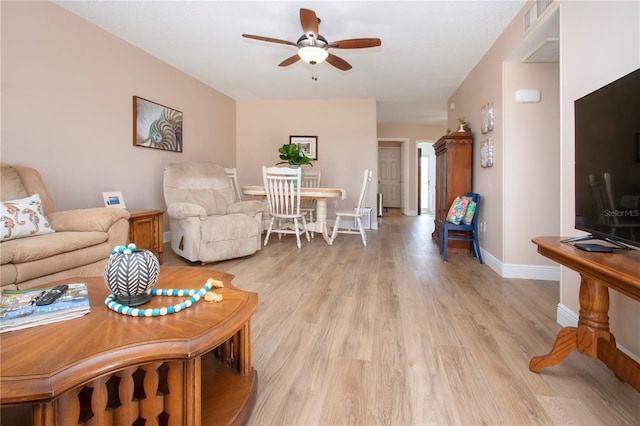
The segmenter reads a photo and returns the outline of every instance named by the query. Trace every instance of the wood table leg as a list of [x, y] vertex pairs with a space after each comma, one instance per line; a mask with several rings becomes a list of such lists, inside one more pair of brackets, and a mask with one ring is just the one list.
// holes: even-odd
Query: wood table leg
[[546, 355], [532, 358], [529, 365], [529, 369], [534, 372], [538, 372], [544, 368], [558, 364], [572, 351], [577, 348], [577, 328], [573, 327], [565, 327], [559, 332], [551, 352]]
[[587, 276], [581, 275], [581, 282], [579, 294], [580, 309], [578, 327], [565, 327], [559, 333], [552, 349], [549, 354], [532, 358], [529, 367], [531, 371], [538, 372], [542, 369], [559, 363], [574, 349], [592, 358], [598, 358], [598, 339], [615, 340], [609, 329], [609, 320], [608, 316], [609, 302], [608, 287]]

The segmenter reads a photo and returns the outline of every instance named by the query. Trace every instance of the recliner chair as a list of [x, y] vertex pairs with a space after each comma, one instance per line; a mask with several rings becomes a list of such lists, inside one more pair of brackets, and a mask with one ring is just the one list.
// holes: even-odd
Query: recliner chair
[[192, 262], [198, 261], [202, 264], [250, 255], [261, 248], [261, 226], [263, 203], [257, 200], [236, 202], [234, 192], [224, 167], [210, 163], [190, 163], [174, 163], [167, 165], [164, 171], [164, 196], [170, 223], [171, 247], [176, 254]]

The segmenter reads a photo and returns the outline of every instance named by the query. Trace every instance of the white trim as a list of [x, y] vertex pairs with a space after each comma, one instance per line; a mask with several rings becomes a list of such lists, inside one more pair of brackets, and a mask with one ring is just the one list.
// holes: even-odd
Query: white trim
[[531, 279], [536, 280], [560, 281], [560, 266], [533, 265], [521, 264], [505, 264], [501, 262], [495, 257], [485, 250], [481, 248], [482, 255], [484, 263], [492, 269], [503, 278]]
[[503, 267], [503, 272], [502, 277], [507, 278], [518, 278], [553, 281], [560, 281], [560, 266], [527, 265], [525, 264], [505, 264]]
[[564, 327], [576, 327], [578, 323], [578, 315], [566, 306], [558, 302], [557, 309], [557, 323]]

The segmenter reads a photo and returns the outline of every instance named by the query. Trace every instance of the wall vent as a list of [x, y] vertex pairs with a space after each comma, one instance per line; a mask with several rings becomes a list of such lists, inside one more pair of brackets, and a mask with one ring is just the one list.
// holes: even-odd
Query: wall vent
[[533, 25], [554, 0], [537, 0], [531, 8], [525, 13], [524, 18], [524, 30], [526, 31], [533, 26]]

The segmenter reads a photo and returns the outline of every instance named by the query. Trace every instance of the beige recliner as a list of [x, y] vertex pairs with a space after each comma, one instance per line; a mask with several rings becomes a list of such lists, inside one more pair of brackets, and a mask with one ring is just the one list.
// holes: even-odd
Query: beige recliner
[[206, 263], [251, 255], [261, 248], [261, 226], [263, 203], [257, 200], [235, 202], [234, 191], [223, 166], [207, 163], [190, 162], [192, 163], [175, 163], [167, 165], [164, 171], [164, 196], [167, 207], [167, 214], [170, 219], [171, 248], [177, 254], [193, 262]]

